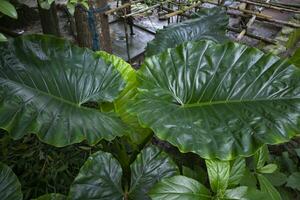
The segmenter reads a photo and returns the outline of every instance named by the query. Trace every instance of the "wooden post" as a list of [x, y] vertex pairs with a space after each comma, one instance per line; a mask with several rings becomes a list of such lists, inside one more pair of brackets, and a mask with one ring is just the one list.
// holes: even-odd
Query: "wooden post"
[[[130, 29], [130, 34], [133, 35], [134, 35], [133, 26], [133, 21], [132, 17], [128, 17], [128, 19], [126, 19], [127, 23], [128, 25], [129, 23]], [[129, 7], [125, 8], [125, 12], [126, 14], [130, 14], [131, 12], [131, 4]], [[122, 5], [127, 5], [125, 4], [130, 3], [130, 0], [122, 0]]]
[[79, 4], [78, 4], [75, 9], [75, 13], [74, 14], [76, 27], [77, 35], [77, 41], [79, 46], [82, 47], [92, 48], [92, 35], [89, 29], [87, 12], [83, 6]]
[[37, 1], [39, 13], [42, 27], [43, 33], [47, 34], [51, 34], [56, 36], [60, 36], [60, 33], [58, 20], [56, 7], [55, 2], [52, 3], [50, 8], [48, 9], [42, 9]]
[[107, 0], [94, 0], [96, 1], [94, 5], [93, 9], [98, 10], [100, 10], [100, 12], [96, 12], [94, 13], [95, 15], [96, 29], [99, 33], [100, 47], [100, 49], [109, 53], [112, 53], [112, 46], [110, 37], [110, 33], [109, 24], [108, 15], [105, 14], [105, 10], [101, 11], [101, 9], [108, 7], [108, 5]]

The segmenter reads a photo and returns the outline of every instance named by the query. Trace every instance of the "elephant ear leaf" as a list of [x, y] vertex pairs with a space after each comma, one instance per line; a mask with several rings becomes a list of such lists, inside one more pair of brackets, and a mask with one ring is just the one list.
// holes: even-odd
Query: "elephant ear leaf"
[[51, 194], [46, 194], [41, 196], [36, 199], [33, 200], [67, 200], [67, 197], [64, 195], [57, 193], [49, 193]]
[[137, 159], [132, 163], [131, 168], [131, 182], [129, 194], [129, 199], [142, 200], [151, 200], [147, 194], [150, 189], [159, 181], [164, 178], [171, 177], [171, 176], [179, 174], [178, 169], [175, 163], [163, 152], [156, 147], [150, 146], [142, 151], [137, 157]]
[[21, 189], [21, 185], [17, 177], [10, 168], [6, 165], [0, 162], [0, 188], [1, 200], [21, 200], [23, 199], [23, 195]]
[[69, 194], [69, 198], [73, 200], [90, 200], [94, 199], [109, 200], [123, 200], [123, 192], [121, 183], [122, 171], [121, 167], [117, 160], [109, 153], [98, 151], [89, 157], [88, 159], [80, 170], [72, 185], [71, 186]]
[[217, 42], [223, 42], [229, 40], [226, 36], [226, 28], [228, 24], [229, 20], [225, 10], [217, 7], [213, 8], [204, 8], [199, 12], [194, 15], [193, 18], [177, 24], [173, 24], [162, 29], [157, 31], [156, 35], [154, 40], [148, 43], [146, 49], [146, 56], [151, 56], [160, 53], [164, 51], [168, 48], [172, 48], [177, 46], [185, 42], [191, 41], [195, 41], [203, 39], [208, 39]]
[[9, 42], [0, 44], [0, 127], [8, 131], [13, 138], [17, 139], [28, 133], [35, 133], [42, 141], [55, 146], [63, 146], [87, 140], [90, 144], [94, 144], [102, 139], [111, 140], [117, 136], [123, 135], [127, 129], [120, 119], [113, 113], [100, 112], [100, 109], [95, 109], [87, 106], [90, 105], [96, 107], [106, 102], [113, 102], [127, 85], [119, 70], [115, 65], [104, 62], [102, 58], [97, 54], [87, 49], [79, 48], [64, 40], [48, 36], [30, 35], [11, 40]]
[[279, 57], [261, 52], [260, 50], [236, 43], [216, 44], [210, 41], [198, 41], [185, 43], [173, 49], [169, 49], [164, 53], [147, 58], [138, 73], [138, 94], [129, 110], [137, 115], [141, 124], [152, 129], [157, 137], [170, 143], [179, 148], [180, 152], [193, 152], [206, 159], [231, 160], [238, 156], [251, 156], [264, 144], [276, 144], [288, 141], [300, 133], [300, 70]]
[[193, 179], [183, 176], [175, 176], [173, 177], [164, 179], [156, 184], [151, 190], [149, 194], [152, 200], [170, 199], [175, 200], [200, 200], [198, 199], [205, 200], [211, 200], [212, 198], [210, 191], [207, 188], [197, 181]]

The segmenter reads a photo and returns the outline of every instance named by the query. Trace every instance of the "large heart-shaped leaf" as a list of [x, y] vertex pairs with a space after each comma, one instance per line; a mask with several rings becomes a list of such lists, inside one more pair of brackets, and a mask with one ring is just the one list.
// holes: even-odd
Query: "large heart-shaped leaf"
[[158, 138], [165, 140], [176, 146], [183, 152], [194, 152], [207, 159], [213, 159], [230, 160], [237, 156], [250, 156], [265, 143], [274, 144], [288, 141], [292, 137], [300, 133], [300, 80], [300, 70], [280, 58], [240, 44], [230, 42], [222, 45], [207, 41], [200, 41], [192, 43], [187, 43], [158, 55], [147, 58], [138, 73], [139, 92], [130, 110], [136, 113], [141, 124], [152, 129]]
[[201, 39], [207, 39], [212, 40], [216, 42], [223, 42], [227, 40], [226, 33], [226, 28], [228, 24], [229, 19], [227, 15], [225, 10], [218, 7], [213, 8], [202, 8], [199, 12], [195, 14], [194, 19], [187, 20], [183, 22], [177, 24], [173, 24], [162, 29], [157, 31], [155, 39], [147, 44], [146, 52], [146, 56], [154, 55], [160, 53], [164, 51], [168, 48], [172, 48], [183, 43], [183, 42], [200, 40]]
[[23, 195], [21, 189], [21, 185], [19, 182], [17, 177], [10, 168], [6, 165], [0, 162], [0, 194], [1, 200], [21, 200], [23, 199]]
[[42, 36], [34, 35], [32, 36], [24, 36], [0, 45], [0, 128], [6, 129], [10, 133], [13, 138], [19, 138], [28, 132], [37, 134], [40, 139], [45, 142], [57, 146], [63, 146], [81, 141], [87, 139], [90, 144], [94, 144], [103, 138], [110, 140], [125, 133], [126, 127], [116, 115], [112, 113], [104, 113], [99, 110], [83, 106], [91, 101], [100, 104], [104, 102], [113, 102], [121, 92], [125, 86], [125, 81], [115, 65], [105, 63], [101, 57], [90, 50], [77, 47], [64, 40], [48, 36]]
[[109, 153], [105, 153], [100, 151], [94, 154], [89, 158], [81, 169], [70, 189], [70, 198], [73, 200], [88, 200], [92, 199], [111, 200], [122, 200], [125, 196], [130, 199], [141, 200], [145, 200], [149, 199], [147, 191], [163, 178], [166, 178], [178, 174], [178, 170], [176, 164], [164, 153], [160, 151], [157, 147], [152, 146], [143, 150], [138, 156], [131, 166], [131, 181], [130, 188], [123, 190], [121, 185], [122, 171], [121, 167], [117, 160]]

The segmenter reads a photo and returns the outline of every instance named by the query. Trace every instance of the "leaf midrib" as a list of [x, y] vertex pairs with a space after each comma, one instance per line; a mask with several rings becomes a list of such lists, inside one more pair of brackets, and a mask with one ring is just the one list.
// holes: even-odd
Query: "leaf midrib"
[[35, 93], [40, 93], [45, 96], [47, 96], [56, 100], [63, 102], [79, 109], [81, 109], [89, 111], [98, 111], [99, 113], [103, 113], [95, 109], [93, 109], [86, 107], [81, 106], [79, 102], [78, 104], [71, 101], [65, 99], [61, 97], [56, 96], [52, 94], [50, 94], [41, 90], [40, 89], [31, 87], [25, 84], [22, 84], [18, 82], [14, 81], [10, 79], [5, 79], [7, 78], [0, 77], [0, 79], [4, 79], [2, 80], [11, 82], [19, 87], [25, 87], [31, 90], [35, 91]]
[[291, 97], [287, 98], [282, 98], [264, 99], [249, 99], [229, 100], [231, 101], [226, 100], [216, 101], [202, 102], [190, 104], [186, 104], [180, 106], [183, 108], [187, 108], [198, 107], [206, 106], [217, 105], [226, 104], [243, 103], [250, 103], [263, 102], [276, 101], [293, 100], [299, 100], [300, 102], [300, 97]]

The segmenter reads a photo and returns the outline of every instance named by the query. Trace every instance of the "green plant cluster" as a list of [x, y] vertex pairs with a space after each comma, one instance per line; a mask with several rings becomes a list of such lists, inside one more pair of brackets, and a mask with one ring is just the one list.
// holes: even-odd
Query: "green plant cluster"
[[[225, 11], [218, 8], [213, 8], [199, 12], [197, 17], [161, 30], [147, 48], [147, 57], [139, 70], [134, 70], [128, 63], [113, 55], [103, 52], [94, 52], [88, 49], [78, 47], [65, 40], [46, 35], [28, 35], [13, 39], [0, 45], [0, 146], [0, 197], [4, 200], [36, 199], [41, 200], [90, 200], [94, 199], [105, 200], [221, 200], [296, 199], [300, 197], [299, 141], [295, 138], [300, 134], [300, 71], [290, 62], [299, 62], [295, 57], [291, 60], [283, 59], [248, 46], [228, 41], [225, 32], [228, 21]], [[293, 140], [289, 144], [277, 145]]]

